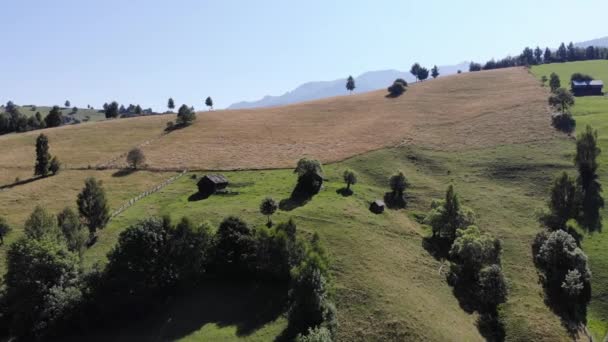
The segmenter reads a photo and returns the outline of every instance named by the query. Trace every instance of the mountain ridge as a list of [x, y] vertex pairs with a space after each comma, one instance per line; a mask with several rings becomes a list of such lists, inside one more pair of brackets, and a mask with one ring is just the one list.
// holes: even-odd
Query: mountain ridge
[[[347, 92], [345, 87], [346, 77], [328, 81], [312, 81], [301, 84], [292, 90], [288, 91], [281, 95], [267, 95], [258, 100], [236, 102], [227, 107], [227, 109], [241, 109], [267, 107], [272, 107], [319, 99], [346, 94]], [[356, 87], [355, 92], [360, 93], [386, 88], [397, 78], [402, 78], [409, 82], [415, 81], [414, 77], [407, 71], [401, 71], [394, 69], [366, 71], [355, 78]], [[455, 65], [439, 66], [440, 77], [457, 73], [458, 69], [464, 72], [468, 71], [469, 62], [463, 62]]]

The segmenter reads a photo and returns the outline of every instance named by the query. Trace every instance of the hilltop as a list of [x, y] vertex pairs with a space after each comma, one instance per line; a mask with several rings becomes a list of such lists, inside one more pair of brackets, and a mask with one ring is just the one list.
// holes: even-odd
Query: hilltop
[[[276, 96], [268, 96], [256, 101], [246, 101], [234, 103], [227, 108], [229, 109], [241, 109], [279, 106], [291, 104], [336, 96], [345, 94], [346, 90], [345, 88], [346, 78], [336, 79], [337, 80], [311, 82], [305, 83], [282, 95]], [[416, 81], [410, 72], [395, 70], [379, 70], [366, 72], [355, 78], [356, 87], [355, 92], [360, 93], [382, 89], [384, 89], [396, 79], [401, 78], [409, 82]], [[468, 70], [468, 62], [464, 62], [456, 65], [443, 66], [439, 66], [441, 76], [456, 74], [459, 69], [464, 72]]]

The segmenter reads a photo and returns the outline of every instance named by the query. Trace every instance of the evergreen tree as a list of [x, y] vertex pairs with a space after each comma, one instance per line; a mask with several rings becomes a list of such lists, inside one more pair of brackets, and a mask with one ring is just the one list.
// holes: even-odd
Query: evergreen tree
[[47, 128], [48, 127], [57, 127], [61, 125], [63, 120], [62, 114], [59, 107], [57, 106], [53, 106], [49, 113], [46, 117], [45, 120]]
[[568, 60], [568, 52], [564, 43], [562, 42], [559, 47], [556, 53], [557, 60], [560, 62], [564, 62]]
[[418, 74], [421, 67], [419, 63], [414, 63], [411, 67], [410, 72], [416, 79], [417, 81], [418, 79]]
[[549, 84], [552, 93], [553, 92], [554, 92], [561, 87], [561, 82], [559, 76], [554, 72], [553, 71], [550, 75]]
[[135, 106], [134, 113], [138, 115], [141, 115], [143, 111], [140, 105], [139, 104]]
[[346, 88], [351, 94], [355, 87], [355, 81], [353, 77], [351, 76], [349, 76], [347, 80], [346, 87]]
[[543, 52], [539, 46], [537, 46], [534, 51], [535, 63], [536, 64], [542, 64], [543, 60], [542, 61]]
[[66, 108], [69, 108], [71, 105], [69, 100], [66, 100], [64, 104]]
[[104, 104], [104, 110], [106, 119], [107, 118], [114, 118], [118, 117], [119, 111], [119, 106], [117, 102], [115, 101], [114, 101], [109, 104], [108, 105]]
[[82, 254], [86, 246], [87, 238], [87, 233], [83, 226], [77, 213], [69, 207], [65, 207], [57, 216], [57, 222], [67, 243], [68, 250], [75, 252], [82, 256]]
[[54, 175], [55, 175], [59, 172], [61, 168], [61, 164], [57, 157], [55, 156], [53, 156], [50, 162], [49, 167], [49, 172], [50, 172]]
[[423, 81], [427, 79], [429, 75], [429, 71], [428, 69], [424, 67], [420, 67], [418, 70], [417, 78], [421, 81]]
[[543, 59], [544, 63], [551, 63], [552, 61], [552, 54], [551, 50], [547, 47], [545, 48]]
[[174, 100], [171, 98], [169, 98], [167, 106], [169, 110], [173, 110], [175, 107]]
[[50, 165], [51, 156], [49, 152], [48, 138], [45, 134], [40, 134], [36, 140], [36, 157], [35, 170], [34, 175], [45, 176], [48, 174]]
[[597, 158], [601, 152], [597, 142], [598, 137], [597, 132], [587, 125], [585, 131], [581, 132], [577, 138], [576, 147], [575, 165], [578, 170], [578, 174], [577, 182], [580, 198], [579, 202], [580, 208], [579, 223], [588, 230], [592, 231], [601, 229], [601, 220], [600, 209], [604, 207], [604, 201], [601, 195], [601, 185], [598, 180], [598, 176], [597, 172], [598, 166]]
[[205, 101], [205, 104], [208, 108], [209, 106], [209, 110], [213, 110], [213, 101], [211, 97], [207, 97]]
[[94, 235], [97, 230], [103, 228], [109, 220], [109, 208], [104, 190], [101, 182], [92, 177], [85, 180], [85, 186], [79, 194], [77, 199], [77, 203], [80, 215], [84, 220], [89, 229], [91, 235]]
[[438, 67], [436, 65], [432, 68], [431, 73], [431, 75], [433, 78], [434, 79], [438, 77], [440, 75]]
[[573, 43], [571, 41], [568, 45], [567, 50], [567, 60], [570, 61], [576, 61], [577, 59], [576, 48], [575, 48]]
[[551, 190], [551, 195], [548, 205], [550, 211], [548, 214], [542, 215], [541, 222], [551, 230], [566, 229], [566, 224], [569, 219], [576, 218], [577, 216], [576, 189], [575, 182], [565, 171], [561, 175], [554, 180]]

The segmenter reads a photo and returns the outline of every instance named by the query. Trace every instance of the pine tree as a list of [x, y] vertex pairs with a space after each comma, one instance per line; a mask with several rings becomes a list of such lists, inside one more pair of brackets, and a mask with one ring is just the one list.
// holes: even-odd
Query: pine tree
[[37, 137], [36, 144], [36, 160], [34, 173], [35, 175], [46, 176], [49, 171], [50, 162], [51, 158], [49, 151], [48, 139], [46, 135], [41, 134]]
[[349, 76], [347, 80], [346, 87], [346, 88], [351, 94], [355, 87], [355, 81], [352, 76]]
[[57, 127], [61, 125], [63, 120], [62, 114], [59, 107], [57, 106], [53, 106], [49, 113], [46, 117], [45, 120], [47, 128], [48, 127]]
[[80, 215], [84, 220], [89, 229], [91, 235], [95, 234], [96, 230], [104, 228], [109, 219], [109, 208], [104, 190], [101, 182], [92, 177], [85, 180], [85, 186], [79, 194], [77, 200], [78, 209]]
[[416, 82], [418, 79], [418, 74], [421, 67], [419, 63], [415, 63], [411, 66], [410, 73], [416, 78]]
[[556, 53], [557, 59], [558, 61], [563, 62], [567, 61], [568, 57], [568, 53], [565, 44], [562, 42], [559, 47]]
[[544, 63], [551, 63], [552, 61], [552, 54], [551, 50], [547, 47], [545, 48], [543, 59]]
[[597, 145], [598, 136], [596, 131], [588, 125], [585, 130], [577, 137], [575, 163], [579, 174], [577, 180], [577, 184], [580, 198], [579, 202], [580, 208], [579, 223], [588, 230], [592, 231], [601, 229], [601, 220], [600, 209], [604, 207], [604, 201], [601, 195], [602, 190], [599, 182], [597, 173], [598, 165], [597, 158], [602, 151]]
[[543, 60], [542, 61], [543, 52], [539, 46], [537, 46], [534, 51], [535, 63], [538, 64], [542, 64]]
[[173, 110], [175, 107], [174, 100], [171, 98], [169, 98], [167, 106], [169, 110]]
[[439, 75], [439, 70], [437, 66], [436, 65], [432, 68], [431, 73], [431, 75], [434, 79], [438, 77], [440, 74]]
[[213, 108], [213, 101], [211, 97], [207, 97], [205, 101], [205, 105], [209, 107], [209, 110], [212, 110]]

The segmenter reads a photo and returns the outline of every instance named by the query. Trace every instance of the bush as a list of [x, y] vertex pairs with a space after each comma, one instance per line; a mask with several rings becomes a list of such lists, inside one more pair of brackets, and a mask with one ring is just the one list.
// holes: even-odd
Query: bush
[[403, 83], [396, 80], [392, 85], [387, 88], [390, 97], [397, 97], [403, 94], [407, 89], [407, 83], [404, 81]]
[[324, 327], [319, 326], [314, 328], [309, 328], [305, 335], [299, 334], [296, 338], [295, 342], [331, 342], [333, 341], [331, 333], [328, 329]]
[[572, 133], [575, 129], [576, 125], [576, 121], [575, 120], [570, 113], [566, 112], [567, 113], [556, 113], [552, 114], [552, 126], [557, 129], [563, 132], [568, 134]]
[[578, 72], [571, 75], [571, 81], [584, 82], [589, 82], [593, 80], [593, 76], [592, 78], [590, 75], [579, 73]]
[[501, 267], [497, 264], [489, 266], [482, 269], [479, 274], [479, 290], [480, 301], [483, 305], [487, 305], [489, 307], [494, 307], [506, 301], [507, 293], [508, 292], [505, 278], [502, 272]]
[[4, 244], [4, 237], [6, 237], [12, 230], [12, 229], [9, 225], [4, 217], [0, 217], [0, 244]]
[[61, 168], [61, 164], [57, 157], [55, 156], [53, 156], [50, 162], [49, 168], [49, 172], [50, 172], [54, 175], [55, 175], [59, 172]]

